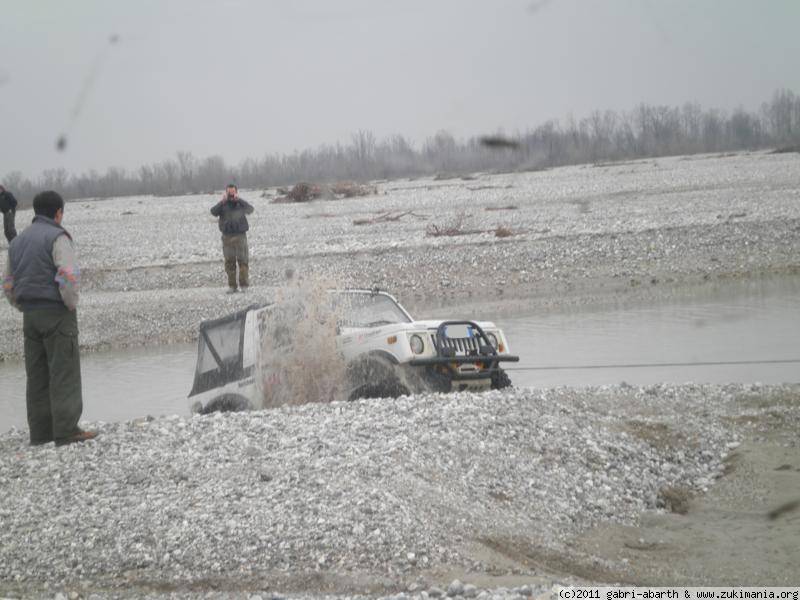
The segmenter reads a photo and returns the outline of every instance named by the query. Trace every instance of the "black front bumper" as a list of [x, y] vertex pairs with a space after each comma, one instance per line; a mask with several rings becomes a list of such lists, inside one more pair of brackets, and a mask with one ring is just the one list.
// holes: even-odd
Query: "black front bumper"
[[[408, 364], [414, 367], [427, 367], [431, 368], [440, 367], [452, 380], [457, 381], [479, 380], [489, 378], [494, 373], [500, 370], [499, 362], [519, 362], [519, 356], [507, 354], [500, 354], [489, 344], [489, 339], [477, 323], [470, 321], [449, 321], [441, 323], [434, 337], [434, 345], [438, 356], [412, 359]], [[446, 333], [449, 325], [464, 325], [472, 328], [473, 334], [470, 338], [449, 338]], [[474, 364], [479, 370], [462, 372], [458, 367], [465, 364]], [[465, 351], [468, 353], [456, 355], [456, 351]]]
[[457, 365], [473, 363], [485, 363], [490, 362], [494, 363], [503, 362], [519, 362], [519, 356], [502, 354], [503, 355], [488, 355], [458, 356], [450, 357], [442, 356], [413, 359], [408, 363], [413, 366]]
[[[447, 357], [435, 357], [412, 359], [408, 364], [415, 367], [445, 367], [451, 380], [456, 381], [482, 380], [491, 377], [492, 373], [500, 371], [499, 362], [519, 362], [519, 357], [512, 355], [497, 355], [495, 356], [469, 356]], [[459, 364], [479, 364], [483, 366], [477, 371], [463, 372], [458, 369]]]

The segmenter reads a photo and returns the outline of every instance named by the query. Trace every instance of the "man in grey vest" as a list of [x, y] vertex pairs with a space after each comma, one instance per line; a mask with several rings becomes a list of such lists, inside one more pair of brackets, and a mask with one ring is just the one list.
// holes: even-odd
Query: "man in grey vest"
[[78, 329], [76, 309], [79, 295], [79, 269], [71, 236], [61, 225], [64, 212], [64, 201], [57, 192], [47, 191], [36, 195], [33, 204], [35, 216], [31, 224], [10, 243], [3, 285], [4, 292], [10, 303], [23, 312], [24, 349], [27, 378], [26, 402], [31, 444], [38, 445], [54, 441], [58, 446], [93, 439], [97, 433], [82, 430], [77, 426], [82, 412], [82, 392], [78, 340]]

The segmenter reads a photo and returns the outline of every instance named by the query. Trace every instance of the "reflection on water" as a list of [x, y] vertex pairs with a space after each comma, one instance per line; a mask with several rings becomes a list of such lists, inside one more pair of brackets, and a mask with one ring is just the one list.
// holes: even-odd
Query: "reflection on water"
[[[800, 279], [785, 279], [707, 286], [692, 294], [645, 306], [612, 309], [559, 312], [497, 320], [508, 336], [512, 350], [522, 358], [517, 367], [527, 367], [709, 362], [785, 359], [800, 359]], [[663, 382], [681, 383], [688, 382], [706, 383], [747, 382], [778, 383], [800, 381], [800, 364], [779, 364], [719, 365], [595, 369], [521, 370], [512, 372], [512, 381], [518, 385], [544, 387], [563, 385], [584, 386], [625, 382], [642, 385]]]
[[[521, 355], [521, 362], [511, 368], [581, 365], [708, 362], [800, 358], [800, 278], [705, 286], [699, 291], [646, 306], [596, 310], [577, 310], [515, 317], [496, 321], [506, 333], [514, 353]], [[85, 420], [125, 420], [145, 415], [188, 414], [187, 395], [192, 383], [196, 353], [194, 344], [82, 355]], [[743, 365], [512, 371], [512, 380], [519, 386], [598, 385], [625, 382], [636, 384], [692, 381], [702, 383], [749, 382], [778, 383], [800, 381], [800, 364], [753, 364]], [[22, 362], [0, 363], [0, 432], [11, 426], [25, 427], [25, 374]]]

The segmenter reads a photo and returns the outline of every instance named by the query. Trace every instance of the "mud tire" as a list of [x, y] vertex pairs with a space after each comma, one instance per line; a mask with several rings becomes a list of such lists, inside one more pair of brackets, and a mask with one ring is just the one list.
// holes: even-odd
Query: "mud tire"
[[512, 387], [512, 382], [506, 371], [502, 369], [499, 369], [491, 374], [491, 389], [502, 389]]
[[252, 409], [251, 403], [243, 396], [235, 394], [225, 394], [212, 399], [200, 412], [200, 414], [209, 414], [215, 412], [240, 412]]
[[401, 382], [393, 364], [389, 359], [381, 356], [369, 356], [358, 360], [348, 366], [348, 379], [352, 390], [348, 397], [350, 401], [362, 398], [394, 398], [411, 393], [408, 388]]

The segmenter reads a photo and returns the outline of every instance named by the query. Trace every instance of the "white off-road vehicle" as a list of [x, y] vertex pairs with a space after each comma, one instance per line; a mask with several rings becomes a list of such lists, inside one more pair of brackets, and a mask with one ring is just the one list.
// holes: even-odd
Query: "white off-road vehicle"
[[[415, 321], [392, 295], [378, 290], [331, 290], [327, 296], [337, 315], [335, 343], [346, 364], [347, 399], [395, 397], [413, 393], [498, 389], [510, 386], [511, 382], [501, 363], [519, 361], [518, 357], [510, 354], [508, 342], [502, 331], [492, 323], [463, 320], [433, 320]], [[189, 398], [193, 412], [207, 413], [215, 411], [244, 410], [263, 407], [263, 385], [281, 381], [280, 373], [270, 373], [270, 365], [262, 361], [263, 337], [269, 335], [280, 338], [286, 352], [292, 352], [292, 331], [269, 330], [267, 323], [274, 304], [252, 307], [221, 318], [201, 323], [195, 377]]]

